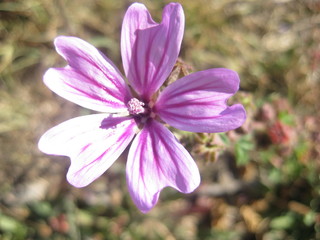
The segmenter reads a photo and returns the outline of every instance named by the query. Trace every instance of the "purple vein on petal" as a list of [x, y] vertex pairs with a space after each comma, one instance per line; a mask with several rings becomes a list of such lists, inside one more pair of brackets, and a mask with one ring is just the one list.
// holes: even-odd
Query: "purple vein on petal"
[[150, 14], [143, 4], [134, 3], [128, 10], [125, 16], [122, 28], [121, 45], [121, 51], [123, 59], [124, 67], [128, 80], [135, 90], [141, 96], [143, 100], [149, 100], [152, 95], [159, 89], [170, 73], [175, 63], [179, 53], [184, 27], [184, 17], [181, 5], [177, 3], [171, 3], [166, 6], [163, 12], [161, 24], [154, 22]]
[[[139, 171], [140, 175], [141, 176], [145, 176], [144, 167], [144, 158], [143, 153], [146, 151], [140, 151], [139, 157], [140, 165]], [[142, 150], [145, 146], [146, 148], [146, 134], [144, 134], [143, 137], [143, 139], [141, 139], [138, 146], [139, 148], [139, 145], [142, 145]], [[146, 186], [145, 182], [143, 177], [142, 177], [144, 185], [145, 186]], [[143, 145], [141, 144], [144, 143]], [[141, 134], [143, 134], [142, 132]]]
[[[122, 84], [120, 87], [119, 84], [117, 83], [118, 82], [113, 80], [116, 78], [113, 74], [109, 73], [108, 76], [105, 72], [96, 62], [89, 58], [83, 56], [86, 56], [84, 53], [81, 57], [79, 54], [75, 54], [78, 55], [76, 56], [84, 60], [97, 69], [101, 71], [101, 72], [105, 77], [107, 79], [120, 91], [123, 92], [123, 89], [124, 91]], [[96, 81], [87, 76], [89, 78], [94, 81], [91, 82], [98, 84], [97, 85], [97, 86], [102, 88], [104, 86], [100, 83], [99, 83]], [[83, 72], [82, 70], [81, 73], [85, 76], [86, 76]]]
[[44, 81], [50, 89], [66, 99], [82, 106], [96, 111], [105, 112], [121, 112], [126, 111], [126, 102], [130, 100], [131, 94], [127, 85], [120, 72], [112, 62], [97, 49], [90, 44], [76, 37], [60, 36], [55, 39], [54, 43], [57, 51], [68, 63], [67, 67], [48, 70], [44, 77]]
[[[103, 102], [107, 103], [111, 103], [114, 104], [119, 105], [119, 104], [110, 100], [108, 100], [102, 97], [91, 94], [84, 90], [72, 85], [71, 84], [66, 82], [65, 84], [71, 88], [74, 89], [83, 95], [87, 96], [89, 98]], [[117, 96], [114, 96], [112, 92], [108, 91], [105, 91], [110, 95], [119, 100], [121, 100], [122, 99], [115, 97]], [[106, 87], [101, 86], [101, 89], [104, 89]], [[77, 95], [81, 96], [80, 94]], [[98, 84], [95, 85], [98, 86]]]
[[[156, 68], [155, 72], [152, 79], [151, 78], [151, 82], [150, 86], [154, 85], [154, 83], [158, 77], [160, 70], [160, 69], [162, 70], [164, 69], [159, 67], [157, 68]], [[167, 55], [167, 52], [166, 51], [162, 51], [162, 55], [159, 63], [158, 66], [162, 66], [166, 55]], [[168, 49], [168, 46], [171, 39], [169, 38], [171, 37], [167, 37], [166, 40], [164, 48], [165, 50]], [[170, 32], [171, 26], [171, 24], [169, 24], [169, 27], [168, 32]], [[166, 34], [169, 35], [171, 34]]]
[[47, 131], [41, 138], [38, 145], [40, 150], [48, 154], [68, 156], [71, 160], [71, 165], [68, 171], [67, 176], [68, 181], [73, 185], [77, 187], [83, 187], [91, 183], [108, 169], [130, 143], [136, 133], [137, 127], [134, 119], [129, 117], [123, 117], [119, 115], [105, 114], [94, 114], [75, 118], [62, 123]]
[[[88, 72], [86, 68], [83, 69], [83, 63], [80, 62], [88, 63], [88, 66], [94, 69], [99, 70], [98, 72], [102, 73], [104, 77], [110, 81], [118, 90], [124, 93], [127, 89], [124, 81], [121, 74], [114, 64], [100, 51], [90, 44], [76, 37], [72, 37], [60, 36], [55, 39], [55, 44], [57, 52], [66, 59], [70, 67], [78, 71], [83, 73]], [[105, 74], [107, 70], [108, 74]], [[90, 77], [91, 81], [93, 79]], [[117, 81], [114, 80], [117, 79]]]
[[[84, 77], [86, 78], [84, 79], [88, 79], [87, 83], [92, 84], [98, 88], [102, 89], [107, 93], [116, 99], [120, 100], [118, 101], [123, 101], [123, 94], [120, 93], [125, 93], [125, 91], [121, 91], [123, 90], [118, 88], [119, 91], [117, 95], [116, 92], [109, 89], [107, 87], [93, 79], [92, 78], [92, 77], [86, 75], [86, 74], [82, 72], [74, 71], [76, 72]], [[98, 100], [105, 102], [112, 102], [110, 101], [105, 100], [107, 99], [101, 98], [100, 97], [95, 99]], [[84, 91], [74, 87], [74, 88], [83, 93], [85, 93]], [[107, 78], [110, 80], [111, 82], [111, 78]], [[103, 74], [107, 77], [104, 73]], [[93, 97], [94, 99], [94, 96], [90, 96]], [[71, 87], [70, 84], [69, 86]], [[114, 82], [113, 80], [112, 82]]]
[[[143, 83], [141, 84], [145, 85], [149, 76], [147, 75], [149, 75], [150, 65], [150, 58], [151, 46], [152, 46], [155, 39], [156, 35], [153, 35], [150, 41], [150, 37], [149, 37], [147, 46], [148, 46], [146, 54], [146, 62], [147, 64], [144, 76]], [[148, 89], [146, 90], [145, 91], [145, 92], [149, 92], [149, 89]], [[150, 84], [148, 84], [147, 87], [150, 87]], [[151, 32], [151, 29], [150, 30]]]
[[[135, 45], [134, 43], [133, 48], [133, 52], [132, 54], [134, 58], [130, 63], [132, 65], [133, 63], [133, 68], [135, 69], [129, 69], [131, 74], [135, 75], [132, 77], [136, 80], [134, 81], [139, 81], [141, 85], [141, 78], [138, 65], [140, 62], [138, 58], [138, 47], [137, 47], [139, 42], [139, 38], [137, 35]], [[134, 34], [138, 35], [138, 32], [137, 32]], [[146, 67], [147, 69], [147, 66]]]
[[62, 97], [79, 105], [83, 107], [102, 112], [112, 112], [125, 111], [126, 107], [125, 102], [126, 98], [129, 98], [129, 92], [125, 93], [124, 92], [121, 98], [119, 93], [115, 90], [109, 89], [110, 94], [105, 93], [103, 86], [98, 82], [90, 80], [86, 75], [74, 69], [69, 66], [63, 68], [52, 68], [47, 71], [44, 76], [44, 83], [54, 92]]
[[[88, 164], [84, 165], [78, 170], [73, 174], [76, 175], [82, 172], [85, 168], [87, 172], [88, 171], [96, 164], [100, 162], [107, 153], [112, 149], [113, 151], [116, 150], [116, 151], [120, 148], [122, 147], [122, 143], [124, 143], [127, 138], [127, 134], [128, 135], [125, 131], [118, 139], [117, 142], [115, 142], [108, 148], [99, 156], [93, 161], [89, 162]], [[88, 147], [92, 145], [93, 144], [88, 144], [83, 148], [79, 154], [79, 155], [85, 151]], [[113, 147], [116, 146], [115, 148]], [[106, 137], [107, 139], [107, 136]]]
[[[205, 97], [201, 98], [195, 99], [190, 99], [183, 101], [185, 102], [175, 103], [167, 103], [166, 105], [167, 109], [163, 111], [170, 110], [172, 108], [183, 108], [187, 106], [197, 105], [198, 106], [206, 106], [208, 105], [208, 101], [210, 101], [210, 97]], [[211, 102], [210, 105], [213, 106], [215, 105], [218, 106], [220, 105], [213, 103], [215, 102]], [[199, 100], [206, 100], [204, 99], [208, 99], [205, 103], [204, 101], [200, 102]]]
[[[157, 151], [158, 147], [155, 142], [156, 136], [155, 137], [157, 129], [155, 128], [154, 127], [153, 131], [149, 131], [150, 135], [151, 142], [154, 155], [155, 159], [155, 163], [157, 167], [157, 171], [159, 177], [161, 173], [163, 174], [164, 172], [162, 168], [160, 162], [162, 161], [159, 158], [159, 152]], [[159, 132], [157, 135], [159, 135], [158, 137], [160, 138], [160, 136]]]
[[[216, 115], [206, 116], [202, 116], [190, 115], [186, 116], [185, 114], [181, 113], [173, 112], [168, 113], [173, 117], [173, 116], [181, 118], [181, 122], [186, 121], [182, 119], [188, 118], [186, 119], [191, 120], [198, 120], [213, 119], [218, 118], [220, 117]], [[174, 120], [176, 121], [180, 120], [178, 119]]]

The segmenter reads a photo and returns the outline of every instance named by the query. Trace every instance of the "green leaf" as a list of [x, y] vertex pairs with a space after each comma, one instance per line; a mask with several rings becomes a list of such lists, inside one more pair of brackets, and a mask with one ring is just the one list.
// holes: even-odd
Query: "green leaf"
[[280, 112], [278, 116], [279, 120], [283, 123], [288, 125], [293, 126], [295, 121], [294, 122], [294, 117], [293, 115], [288, 113], [289, 112], [283, 111], [285, 112]]
[[218, 133], [218, 135], [223, 143], [227, 145], [231, 144], [230, 143], [229, 139], [225, 133]]
[[308, 226], [312, 226], [315, 222], [317, 214], [318, 213], [316, 213], [312, 211], [309, 212], [304, 216], [303, 220], [304, 224]]
[[240, 138], [240, 139], [235, 145], [235, 153], [238, 165], [244, 165], [248, 163], [250, 159], [249, 151], [253, 149], [254, 147], [254, 145], [251, 138], [251, 135], [247, 135]]
[[270, 227], [274, 229], [288, 229], [292, 227], [294, 227], [293, 226], [295, 222], [294, 216], [291, 215], [293, 214], [288, 214], [286, 215], [277, 217], [273, 219], [270, 223]]
[[27, 233], [27, 228], [24, 226], [18, 221], [11, 217], [4, 215], [0, 213], [0, 230], [3, 232], [12, 234], [13, 238], [11, 239], [25, 239], [25, 237]]

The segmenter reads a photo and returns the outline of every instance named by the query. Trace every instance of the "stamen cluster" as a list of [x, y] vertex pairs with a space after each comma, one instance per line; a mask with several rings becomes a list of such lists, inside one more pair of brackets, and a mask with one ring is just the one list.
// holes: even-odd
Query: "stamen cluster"
[[132, 98], [127, 104], [128, 110], [131, 115], [137, 115], [143, 113], [145, 113], [145, 110], [144, 105], [146, 104], [140, 101], [136, 98]]

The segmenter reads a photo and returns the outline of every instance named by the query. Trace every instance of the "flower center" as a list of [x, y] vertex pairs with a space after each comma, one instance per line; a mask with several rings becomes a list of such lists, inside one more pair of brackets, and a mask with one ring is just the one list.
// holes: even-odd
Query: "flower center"
[[146, 104], [140, 101], [136, 98], [132, 98], [127, 104], [128, 110], [131, 115], [136, 115], [141, 114], [146, 112], [146, 110], [143, 106]]

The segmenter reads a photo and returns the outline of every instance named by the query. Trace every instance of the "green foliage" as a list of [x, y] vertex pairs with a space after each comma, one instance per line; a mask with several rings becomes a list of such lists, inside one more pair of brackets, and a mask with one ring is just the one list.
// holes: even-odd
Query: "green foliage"
[[5, 214], [0, 213], [0, 231], [3, 232], [3, 236], [0, 232], [0, 237], [1, 235], [2, 239], [13, 239], [22, 240], [26, 238], [27, 234], [27, 228], [24, 224], [9, 216], [3, 215]]
[[271, 222], [270, 223], [270, 227], [273, 229], [281, 230], [284, 229], [290, 229], [294, 227], [295, 223], [295, 215], [291, 212], [290, 214], [290, 212], [286, 214], [286, 215], [273, 218]]
[[250, 158], [250, 151], [254, 149], [254, 144], [250, 135], [245, 135], [242, 137], [236, 142], [235, 147], [235, 154], [238, 166], [239, 165], [245, 165], [249, 162]]

